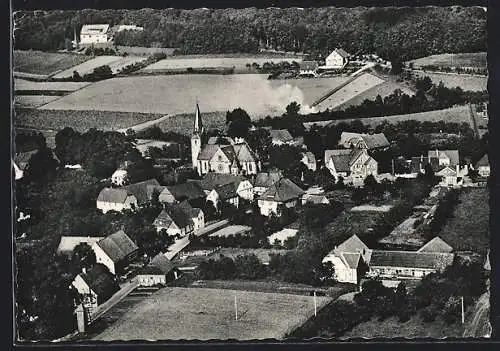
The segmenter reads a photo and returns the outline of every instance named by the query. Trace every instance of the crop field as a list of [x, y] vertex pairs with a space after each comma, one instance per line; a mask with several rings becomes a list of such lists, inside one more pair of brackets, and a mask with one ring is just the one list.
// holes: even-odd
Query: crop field
[[248, 70], [247, 64], [257, 63], [261, 66], [266, 62], [270, 62], [277, 63], [285, 61], [291, 62], [294, 61], [299, 62], [303, 60], [300, 58], [286, 57], [282, 58], [276, 57], [268, 57], [270, 58], [262, 57], [172, 57], [154, 63], [143, 69], [144, 72], [152, 72], [166, 70], [171, 70], [193, 68], [234, 68], [238, 70]]
[[85, 74], [91, 73], [94, 69], [94, 68], [105, 65], [112, 65], [116, 64], [125, 58], [119, 56], [98, 56], [87, 61], [68, 68], [54, 75], [53, 78], [58, 79], [72, 77], [75, 70], [82, 76]]
[[84, 111], [62, 110], [26, 109], [20, 108], [15, 110], [15, 125], [25, 127], [43, 130], [60, 130], [66, 127], [70, 127], [78, 131], [83, 132], [91, 128], [106, 130], [116, 130], [122, 128], [127, 128], [131, 126], [161, 117], [161, 115], [142, 113], [112, 112], [104, 111]]
[[474, 76], [462, 74], [443, 73], [425, 72], [419, 72], [417, 76], [428, 76], [432, 80], [434, 84], [438, 84], [443, 81], [444, 86], [450, 88], [454, 88], [459, 87], [463, 90], [468, 91], [483, 91], [487, 90], [488, 76]]
[[[125, 340], [209, 340], [214, 339], [225, 340], [232, 339], [241, 340], [264, 339], [272, 338], [281, 339], [288, 333], [304, 323], [314, 312], [314, 306], [313, 297], [283, 294], [197, 288], [178, 288], [168, 287], [158, 291], [131, 308], [117, 321], [92, 339], [102, 341]], [[325, 306], [331, 299], [327, 297], [317, 297], [319, 310]], [[237, 301], [238, 315], [238, 321], [235, 317], [235, 296]]]
[[314, 108], [321, 111], [328, 109], [334, 109], [340, 106], [349, 102], [350, 100], [355, 98], [366, 91], [384, 83], [384, 80], [374, 75], [366, 73], [359, 76], [351, 82], [346, 85], [339, 90], [334, 93]]
[[364, 102], [364, 100], [375, 100], [379, 94], [382, 99], [387, 96], [391, 95], [397, 89], [401, 90], [405, 94], [412, 96], [416, 93], [408, 87], [401, 84], [389, 81], [385, 81], [387, 82], [382, 83], [364, 91], [358, 94], [335, 108], [335, 110], [342, 110], [347, 108], [351, 106], [357, 106]]
[[92, 83], [86, 82], [38, 82], [30, 81], [22, 79], [14, 79], [14, 90], [17, 91], [21, 90], [24, 91], [65, 91], [69, 92], [77, 90], [89, 85]]
[[307, 101], [312, 99], [313, 95], [318, 95], [343, 81], [338, 78], [330, 78], [283, 80], [275, 81], [267, 79], [266, 75], [255, 74], [233, 75], [187, 74], [185, 75], [119, 77], [98, 82], [79, 90], [43, 107], [44, 109], [63, 110], [89, 110], [157, 113], [173, 115], [188, 113], [193, 111], [196, 100], [198, 100], [201, 112], [225, 112], [240, 107], [244, 109], [254, 118], [279, 115], [285, 112], [286, 107], [290, 102], [295, 101], [302, 105], [307, 105]]
[[415, 67], [429, 66], [430, 65], [445, 67], [470, 67], [487, 68], [487, 52], [480, 52], [478, 53], [471, 53], [449, 54], [445, 54], [433, 55], [413, 60], [412, 61]]
[[453, 217], [449, 219], [439, 235], [444, 240], [456, 250], [471, 250], [484, 256], [489, 246], [490, 235], [489, 228], [489, 215], [490, 211], [488, 202], [489, 200], [489, 193], [487, 188], [469, 188], [462, 190], [459, 199], [459, 204], [457, 204], [453, 213]]
[[[468, 106], [457, 106], [449, 109], [437, 110], [411, 114], [376, 117], [357, 119], [348, 119], [312, 122], [305, 123], [305, 127], [309, 128], [316, 123], [318, 126], [327, 125], [331, 123], [336, 124], [343, 122], [349, 123], [355, 120], [360, 120], [364, 124], [373, 128], [385, 122], [392, 123], [396, 123], [409, 120], [414, 120], [422, 122], [426, 121], [435, 122], [442, 121], [460, 123], [467, 123], [472, 124]], [[480, 121], [482, 123], [486, 123], [481, 121]]]
[[[191, 113], [192, 114], [181, 114], [173, 116], [164, 120], [156, 124], [164, 131], [170, 131], [180, 133], [180, 134], [191, 135], [193, 127], [193, 123], [195, 114]], [[203, 125], [206, 130], [215, 129], [223, 129], [225, 126], [225, 112], [210, 112], [206, 113], [202, 112]]]
[[65, 53], [50, 53], [38, 51], [26, 51], [14, 50], [13, 55], [13, 61], [14, 71], [44, 75], [49, 75], [58, 71], [67, 69], [80, 64], [90, 59], [90, 56]]
[[60, 98], [60, 96], [42, 95], [14, 95], [14, 102], [16, 107], [29, 108], [36, 108], [48, 103], [56, 100]]

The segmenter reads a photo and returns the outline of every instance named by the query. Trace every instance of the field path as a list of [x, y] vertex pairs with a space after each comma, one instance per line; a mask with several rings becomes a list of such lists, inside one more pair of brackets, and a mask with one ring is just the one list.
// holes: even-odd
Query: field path
[[166, 115], [156, 119], [145, 122], [135, 125], [129, 127], [116, 130], [117, 132], [124, 133], [129, 129], [131, 129], [137, 132], [153, 126], [164, 121], [165, 120], [171, 116]]

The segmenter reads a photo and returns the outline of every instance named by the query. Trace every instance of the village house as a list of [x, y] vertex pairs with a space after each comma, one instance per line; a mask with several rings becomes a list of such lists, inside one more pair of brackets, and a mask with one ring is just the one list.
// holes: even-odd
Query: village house
[[114, 277], [105, 265], [99, 263], [87, 270], [84, 268], [82, 272], [76, 276], [72, 283], [70, 288], [74, 288], [80, 296], [83, 305], [90, 314], [100, 305], [106, 301], [111, 297], [119, 290], [119, 286]]
[[183, 208], [176, 204], [172, 205], [168, 205], [165, 209], [164, 208], [154, 221], [153, 224], [158, 232], [162, 230], [166, 230], [167, 234], [172, 236], [184, 237], [194, 232], [194, 223], [189, 214], [185, 212]]
[[109, 24], [87, 24], [82, 26], [80, 33], [80, 44], [96, 44], [107, 43], [110, 38], [110, 28]]
[[218, 173], [210, 172], [205, 174], [201, 181], [197, 181], [207, 195], [214, 189], [218, 186], [225, 185], [231, 183], [235, 184], [236, 192], [240, 198], [251, 201], [254, 195], [253, 190], [253, 186], [250, 180], [245, 177], [240, 175], [236, 176], [231, 174], [224, 174]]
[[299, 204], [299, 200], [304, 193], [304, 191], [290, 180], [286, 178], [281, 178], [267, 189], [258, 199], [258, 204], [261, 214], [265, 216], [269, 216], [273, 213], [278, 216], [281, 216], [280, 209], [281, 205], [285, 208], [293, 208]]
[[107, 213], [109, 211], [116, 211], [120, 212], [127, 209], [130, 210], [138, 207], [138, 202], [136, 197], [125, 189], [117, 188], [110, 188], [106, 187], [101, 190], [98, 196], [96, 203], [97, 209], [100, 209], [103, 213]]
[[459, 163], [459, 154], [458, 150], [429, 150], [427, 157], [421, 156], [412, 158], [410, 164], [412, 174], [417, 175], [420, 173], [425, 173], [425, 169], [427, 165], [430, 165], [435, 175], [441, 178], [440, 186], [457, 186], [462, 184], [464, 178], [468, 173], [468, 166], [461, 167]]
[[197, 103], [193, 132], [191, 139], [192, 167], [201, 175], [211, 172], [240, 175], [238, 174], [247, 175], [256, 174], [260, 171], [261, 165], [259, 158], [251, 149], [247, 143], [241, 140], [235, 141], [231, 139], [234, 143], [228, 145], [220, 144], [207, 144], [203, 146], [201, 142], [201, 137], [204, 130], [198, 105]]
[[338, 69], [342, 69], [343, 68], [348, 64], [350, 55], [347, 52], [340, 48], [333, 50], [325, 59], [325, 64], [324, 68]]
[[189, 181], [184, 183], [183, 183], [172, 186], [167, 186], [160, 192], [159, 197], [159, 202], [166, 204], [171, 204], [179, 202], [186, 200], [193, 204], [198, 204], [204, 201], [206, 195], [201, 186], [198, 182]]
[[324, 263], [330, 262], [334, 268], [334, 279], [339, 282], [355, 284], [359, 284], [361, 279], [368, 270], [367, 264], [370, 260], [371, 250], [360, 240], [358, 236], [353, 235], [329, 253], [322, 261]]
[[15, 173], [15, 180], [17, 180], [22, 179], [29, 163], [29, 161], [31, 157], [32, 156], [38, 152], [38, 150], [32, 150], [34, 151], [22, 152], [16, 153], [16, 155], [13, 161], [13, 165]]
[[287, 129], [280, 129], [278, 130], [272, 129], [269, 131], [272, 140], [272, 144], [275, 145], [284, 145], [282, 144], [290, 145], [293, 143], [294, 139], [290, 133]]
[[160, 185], [156, 179], [149, 179], [147, 180], [131, 184], [121, 187], [121, 189], [125, 190], [129, 193], [134, 195], [137, 200], [137, 204], [140, 206], [146, 205], [150, 203], [153, 197], [155, 190], [159, 194], [163, 189], [164, 187]]
[[283, 177], [281, 170], [271, 170], [268, 172], [261, 172], [257, 174], [254, 180], [253, 185], [253, 190], [255, 195], [258, 196], [262, 195], [264, 192], [276, 182]]
[[122, 274], [129, 263], [136, 259], [138, 251], [138, 247], [127, 235], [123, 230], [121, 230], [95, 243], [91, 246], [96, 256], [96, 262], [104, 264], [109, 270], [114, 275]]
[[299, 75], [304, 76], [316, 76], [316, 71], [319, 65], [316, 61], [303, 61], [299, 62]]
[[126, 169], [123, 169], [119, 168], [112, 174], [111, 179], [112, 184], [118, 186], [123, 186], [126, 184], [127, 180], [127, 175], [128, 173]]
[[339, 144], [346, 148], [366, 149], [371, 151], [374, 150], [385, 150], [391, 145], [383, 133], [373, 134], [367, 134], [347, 132], [342, 132]]
[[102, 237], [78, 236], [62, 236], [59, 243], [56, 253], [60, 255], [64, 255], [69, 257], [72, 256], [74, 248], [80, 244], [85, 243], [91, 247], [94, 243], [105, 238]]
[[312, 171], [316, 171], [317, 167], [317, 164], [315, 156], [313, 153], [308, 151], [308, 152], [303, 153], [303, 157], [302, 157], [301, 161], [308, 169]]
[[452, 247], [439, 237], [437, 236], [432, 239], [421, 247], [417, 252], [427, 252], [432, 253], [430, 252], [445, 253], [450, 253], [453, 251], [453, 247]]
[[236, 187], [235, 183], [229, 183], [224, 185], [216, 186], [207, 196], [207, 201], [211, 201], [214, 205], [216, 209], [220, 209], [220, 203], [225, 203], [230, 204], [237, 208], [239, 207], [239, 199], [238, 195], [236, 191]]
[[194, 233], [196, 233], [201, 229], [205, 227], [205, 220], [203, 211], [199, 208], [194, 207], [186, 200], [181, 202], [178, 205], [188, 216], [193, 222], [194, 227], [193, 228]]
[[326, 204], [326, 205], [331, 203], [325, 195], [317, 194], [307, 194], [307, 193], [302, 196], [302, 204]]
[[490, 176], [490, 166], [488, 156], [486, 153], [476, 164], [475, 167], [475, 169], [477, 169], [479, 176], [484, 177], [486, 178]]
[[160, 253], [155, 256], [147, 266], [142, 268], [139, 272], [136, 278], [140, 286], [147, 286], [164, 285], [179, 278], [180, 276], [180, 271], [175, 266], [163, 253]]
[[368, 153], [366, 149], [341, 149], [337, 150], [325, 150], [325, 165], [337, 182], [341, 176], [346, 181], [357, 185], [362, 184], [362, 181], [369, 175], [377, 176], [378, 172], [378, 162], [372, 157]]

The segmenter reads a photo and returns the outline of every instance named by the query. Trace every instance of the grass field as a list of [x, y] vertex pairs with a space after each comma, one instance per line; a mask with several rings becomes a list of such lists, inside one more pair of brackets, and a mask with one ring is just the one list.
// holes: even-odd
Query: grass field
[[62, 110], [26, 109], [20, 108], [15, 110], [15, 116], [14, 121], [16, 126], [33, 128], [43, 130], [47, 129], [56, 130], [60, 130], [66, 127], [70, 127], [78, 131], [83, 132], [91, 128], [106, 130], [115, 130], [123, 128], [127, 128], [133, 125], [141, 123], [161, 117], [161, 115], [142, 113], [112, 112], [102, 111], [84, 111]]
[[465, 91], [483, 91], [487, 90], [488, 76], [473, 76], [461, 74], [455, 74], [428, 72], [416, 72], [418, 76], [422, 77], [427, 76], [431, 79], [433, 83], [437, 85], [441, 82], [443, 82], [444, 86], [450, 88], [454, 88], [459, 87]]
[[[116, 340], [208, 340], [213, 339], [226, 340], [231, 339], [242, 340], [263, 339], [270, 338], [281, 339], [289, 332], [305, 322], [314, 312], [313, 297], [284, 294], [280, 294], [197, 288], [171, 288], [167, 287], [147, 297], [128, 311], [117, 321], [100, 334], [94, 337], [93, 340], [109, 341]], [[317, 297], [319, 309], [331, 300], [326, 297]], [[238, 303], [238, 320], [235, 320], [235, 295]]]
[[218, 259], [222, 256], [229, 257], [234, 259], [240, 255], [244, 255], [255, 254], [262, 263], [267, 264], [269, 263], [271, 254], [286, 254], [289, 250], [265, 249], [254, 249], [232, 248], [222, 248], [210, 256], [210, 258]]
[[[163, 131], [172, 131], [187, 135], [191, 135], [192, 131], [194, 118], [195, 114], [191, 113], [189, 114], [182, 114], [173, 116], [157, 124]], [[202, 112], [203, 125], [205, 130], [214, 129], [218, 129], [222, 130], [225, 126], [225, 112], [214, 112], [204, 113]]]
[[215, 232], [211, 234], [209, 234], [209, 237], [225, 237], [233, 235], [242, 234], [248, 233], [252, 228], [248, 226], [238, 225], [231, 225], [227, 227], [226, 227]]
[[44, 109], [65, 110], [90, 110], [159, 113], [173, 115], [187, 113], [192, 113], [196, 100], [198, 100], [201, 112], [224, 112], [240, 107], [244, 109], [254, 118], [279, 115], [285, 112], [286, 106], [294, 100], [302, 105], [307, 104], [307, 100], [312, 100], [315, 95], [319, 95], [342, 80], [335, 78], [305, 79], [270, 81], [265, 75], [255, 74], [233, 75], [187, 74], [170, 76], [140, 76], [115, 78], [97, 82], [64, 97], [55, 102], [43, 107]]
[[15, 95], [14, 98], [15, 106], [23, 108], [36, 108], [43, 105], [56, 100], [60, 98], [60, 96], [38, 95]]
[[82, 76], [92, 72], [94, 68], [105, 65], [113, 66], [117, 64], [125, 58], [118, 56], [98, 56], [87, 61], [80, 64], [75, 65], [64, 70], [54, 75], [53, 78], [58, 79], [72, 77], [75, 70]]
[[68, 92], [78, 90], [92, 83], [86, 82], [38, 82], [30, 81], [22, 79], [14, 79], [14, 90], [17, 91], [21, 90], [38, 91], [66, 91]]
[[484, 188], [465, 188], [460, 195], [459, 202], [453, 213], [453, 217], [449, 219], [439, 235], [444, 240], [456, 250], [471, 250], [485, 256], [489, 245], [489, 199], [488, 189]]
[[463, 331], [463, 326], [458, 324], [448, 325], [441, 320], [437, 320], [431, 323], [426, 323], [421, 320], [419, 316], [415, 316], [405, 323], [400, 323], [395, 316], [380, 322], [375, 318], [367, 322], [362, 323], [356, 326], [345, 334], [339, 339], [362, 338], [437, 338], [439, 339], [449, 337], [462, 337]]
[[471, 53], [449, 54], [445, 54], [433, 55], [413, 60], [412, 61], [415, 67], [429, 66], [430, 65], [445, 67], [470, 67], [487, 68], [487, 52], [480, 52], [478, 53]]
[[14, 71], [37, 74], [49, 75], [60, 70], [64, 70], [82, 63], [90, 59], [90, 56], [65, 53], [50, 53], [38, 51], [24, 51], [14, 50], [13, 55], [13, 63]]

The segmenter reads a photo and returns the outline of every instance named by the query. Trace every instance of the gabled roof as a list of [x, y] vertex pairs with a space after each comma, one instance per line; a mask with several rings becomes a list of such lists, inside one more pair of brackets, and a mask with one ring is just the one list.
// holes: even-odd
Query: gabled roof
[[156, 226], [169, 227], [173, 220], [167, 211], [165, 209], [160, 212], [160, 213], [155, 219], [152, 224]]
[[459, 154], [458, 150], [429, 150], [428, 153], [428, 158], [431, 159], [436, 159], [446, 157], [450, 159], [450, 166], [455, 166], [459, 164]]
[[373, 134], [354, 133], [350, 132], [342, 132], [339, 144], [345, 145], [346, 144], [352, 142], [352, 139], [359, 139], [363, 140], [366, 145], [368, 149], [387, 147], [391, 145], [383, 133]]
[[348, 58], [350, 55], [344, 50], [340, 48], [338, 48], [333, 51], [335, 52], [344, 58]]
[[193, 181], [166, 187], [166, 190], [171, 193], [174, 198], [178, 201], [189, 200], [194, 200], [202, 198], [206, 196], [201, 186], [198, 182]]
[[233, 146], [231, 145], [227, 145], [223, 146], [219, 146], [222, 151], [226, 156], [230, 162], [234, 162], [233, 161], [236, 157], [235, 151]]
[[123, 230], [121, 230], [113, 234], [112, 234], [96, 243], [108, 256], [114, 263], [118, 262], [122, 260], [129, 255], [138, 249], [137, 245], [129, 238]]
[[263, 187], [267, 188], [269, 187], [276, 182], [281, 178], [282, 178], [282, 172], [280, 171], [273, 171], [269, 172], [261, 172], [257, 174], [255, 179], [254, 182], [254, 187]]
[[237, 187], [242, 181], [248, 180], [243, 176], [230, 174], [226, 174], [211, 172], [207, 172], [204, 176], [200, 183], [201, 187], [205, 190], [209, 191], [214, 189], [215, 187], [231, 183], [235, 183]]
[[109, 24], [85, 24], [87, 25], [83, 25], [80, 33], [83, 34], [104, 34], [108, 32], [109, 28]]
[[190, 214], [186, 213], [183, 209], [176, 204], [175, 205], [169, 206], [167, 210], [169, 216], [174, 223], [180, 228], [185, 228], [191, 226], [195, 225], [194, 224], [191, 218]]
[[202, 210], [198, 208], [193, 208], [190, 203], [186, 200], [181, 202], [178, 205], [182, 210], [192, 218], [198, 216]]
[[366, 246], [357, 235], [352, 235], [352, 236], [339, 245], [334, 251], [338, 253], [362, 253], [364, 249], [365, 251], [370, 249]]
[[281, 178], [276, 182], [269, 187], [262, 195], [259, 199], [271, 201], [281, 202], [285, 202], [293, 199], [297, 199], [305, 193], [303, 190], [287, 178]]
[[488, 155], [486, 154], [476, 163], [476, 167], [488, 167], [490, 166], [489, 161]]
[[230, 183], [218, 186], [213, 189], [218, 195], [220, 200], [225, 200], [237, 197], [239, 195], [237, 195], [235, 183]]
[[155, 179], [151, 179], [128, 185], [121, 187], [121, 189], [125, 190], [129, 193], [133, 194], [137, 199], [138, 203], [145, 203], [151, 200], [152, 195], [154, 187], [160, 187], [159, 182]]
[[392, 267], [414, 268], [429, 269], [443, 269], [452, 263], [454, 258], [454, 254], [448, 253], [423, 252], [405, 251], [389, 251], [373, 250], [371, 255], [370, 264], [371, 267], [377, 266]]
[[244, 143], [238, 143], [233, 145], [234, 152], [238, 161], [241, 162], [255, 162], [258, 160], [258, 156], [251, 149], [247, 143], [243, 142]]
[[457, 176], [457, 174], [456, 170], [447, 166], [443, 168], [442, 169], [435, 173], [435, 175], [440, 176], [446, 177], [446, 176], [450, 177]]
[[361, 254], [359, 253], [350, 253], [344, 252], [346, 253], [342, 253], [342, 255], [347, 264], [349, 268], [353, 269], [357, 269], [358, 267], [361, 256]]
[[282, 129], [276, 130], [274, 129], [270, 131], [270, 135], [273, 141], [279, 141], [283, 143], [291, 142], [293, 139], [292, 135], [291, 135], [287, 129]]
[[304, 157], [306, 158], [308, 163], [316, 163], [316, 159], [314, 154], [311, 152], [309, 151], [304, 153]]
[[100, 301], [104, 301], [110, 298], [113, 294], [119, 290], [119, 286], [115, 281], [113, 275], [109, 271], [105, 265], [98, 263], [91, 268], [85, 273], [80, 274], [81, 277], [89, 287], [93, 291], [96, 293]]
[[76, 236], [62, 236], [56, 252], [59, 253], [71, 253], [75, 247], [82, 243], [87, 243], [90, 247], [94, 243], [98, 241], [103, 239], [104, 237], [77, 236]]
[[340, 149], [336, 150], [325, 150], [325, 165], [332, 158], [334, 165], [337, 172], [346, 172], [350, 170], [350, 166], [352, 155], [351, 157], [352, 150], [348, 149]]
[[124, 203], [129, 193], [126, 189], [120, 188], [109, 188], [107, 187], [102, 189], [98, 196], [97, 201], [116, 203]]
[[198, 160], [205, 160], [207, 161], [211, 159], [219, 149], [220, 148], [219, 145], [213, 144], [206, 144], [201, 150], [198, 156]]
[[443, 240], [439, 237], [435, 237], [420, 248], [417, 252], [430, 252], [445, 253], [449, 253], [453, 251], [453, 248], [449, 245]]
[[162, 253], [159, 253], [152, 259], [149, 265], [140, 270], [140, 273], [145, 274], [154, 274], [165, 275], [167, 274], [176, 268], [174, 264]]

